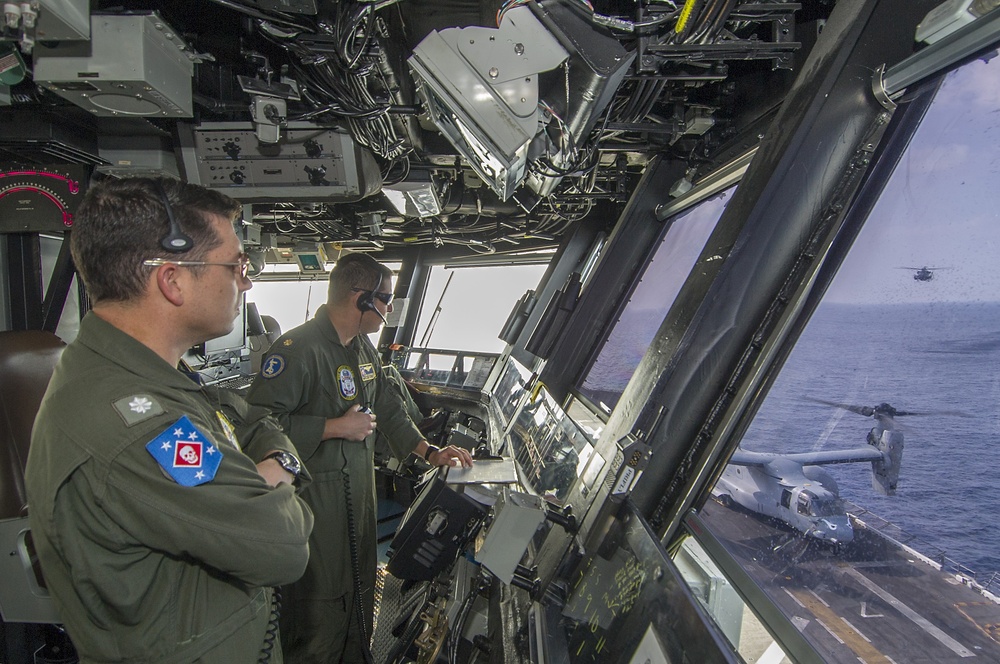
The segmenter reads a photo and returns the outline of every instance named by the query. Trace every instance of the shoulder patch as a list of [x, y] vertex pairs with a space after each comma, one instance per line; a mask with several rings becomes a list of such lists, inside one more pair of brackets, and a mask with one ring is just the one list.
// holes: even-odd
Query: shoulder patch
[[223, 453], [184, 415], [144, 446], [160, 466], [166, 475], [182, 486], [196, 486], [213, 480], [221, 463]]
[[276, 377], [282, 373], [286, 365], [286, 360], [282, 355], [276, 354], [271, 354], [265, 359], [260, 372], [262, 377], [267, 379]]
[[337, 377], [341, 395], [344, 399], [353, 400], [357, 395], [357, 386], [352, 369], [347, 365], [341, 365], [337, 371]]
[[376, 372], [373, 364], [359, 364], [359, 370], [362, 381], [369, 382], [376, 379]]
[[149, 394], [136, 394], [113, 401], [112, 405], [124, 422], [129, 427], [165, 412], [161, 405]]

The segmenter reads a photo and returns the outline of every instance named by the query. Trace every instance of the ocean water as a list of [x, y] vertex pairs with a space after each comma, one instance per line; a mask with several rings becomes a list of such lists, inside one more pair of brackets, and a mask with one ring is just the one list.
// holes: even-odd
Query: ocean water
[[932, 556], [942, 551], [950, 558], [983, 576], [1000, 570], [1000, 320], [1000, 303], [942, 303], [875, 305], [824, 304], [817, 310], [741, 443], [746, 450], [780, 452], [845, 449], [863, 445], [873, 420], [846, 410], [816, 403], [814, 399], [865, 406], [887, 402], [899, 410], [915, 414], [896, 418], [905, 446], [896, 496], [882, 497], [872, 490], [870, 464], [841, 464], [826, 467], [839, 483], [841, 496], [863, 507], [917, 537], [912, 546]]
[[[911, 545], [929, 556], [944, 555], [976, 572], [979, 578], [1000, 570], [1000, 303], [945, 303], [870, 305], [824, 304], [820, 306], [798, 342], [741, 443], [746, 450], [784, 453], [862, 447], [874, 421], [843, 409], [820, 404], [816, 400], [866, 406], [887, 402], [899, 410], [922, 414], [897, 417], [905, 445], [897, 493], [891, 497], [879, 496], [871, 487], [870, 463], [827, 465], [840, 487], [840, 496], [873, 512], [917, 538]], [[618, 323], [616, 333], [585, 381], [584, 392], [614, 404], [652, 338], [648, 321], [639, 314]]]

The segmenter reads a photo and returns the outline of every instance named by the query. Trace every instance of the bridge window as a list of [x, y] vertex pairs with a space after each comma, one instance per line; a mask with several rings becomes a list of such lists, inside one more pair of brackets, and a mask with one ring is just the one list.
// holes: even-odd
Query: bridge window
[[608, 412], [614, 408], [683, 285], [732, 195], [735, 187], [730, 188], [703, 200], [668, 220], [665, 234], [628, 301], [624, 306], [597, 358], [587, 373], [580, 390], [581, 394], [595, 404], [603, 404]]
[[[779, 454], [780, 462], [767, 473], [743, 473], [741, 490], [755, 497], [755, 505], [727, 507], [709, 499], [691, 521], [709, 532], [698, 535], [720, 567], [747, 578], [767, 595], [761, 615], [777, 609], [826, 661], [931, 661], [1000, 660], [995, 626], [1000, 620], [1000, 532], [990, 520], [1000, 509], [995, 484], [997, 423], [1000, 419], [1000, 274], [995, 267], [1000, 243], [1000, 214], [995, 191], [1000, 172], [995, 146], [1000, 144], [1000, 58], [975, 59], [943, 77], [938, 89], [911, 94], [912, 109], [927, 105], [922, 117], [901, 105], [901, 132], [913, 132], [890, 174], [881, 176], [876, 202], [742, 438], [741, 450]], [[790, 492], [776, 481], [786, 485], [822, 487], [833, 497], [813, 500], [800, 496], [797, 512], [818, 518], [793, 524], [756, 512], [769, 504], [789, 505]]]
[[454, 268], [436, 266], [432, 268], [417, 326], [414, 345], [419, 347], [484, 352], [502, 352], [506, 344], [496, 337], [509, 314], [518, 300], [527, 290], [536, 288], [546, 268], [545, 264], [489, 266]]

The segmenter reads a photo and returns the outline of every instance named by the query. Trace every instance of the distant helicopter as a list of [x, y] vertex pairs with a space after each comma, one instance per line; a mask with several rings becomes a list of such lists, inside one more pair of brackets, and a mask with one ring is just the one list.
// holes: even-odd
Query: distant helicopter
[[753, 452], [737, 449], [712, 492], [714, 497], [727, 507], [737, 504], [753, 512], [780, 520], [807, 536], [831, 545], [837, 551], [854, 540], [854, 532], [836, 482], [821, 466], [827, 464], [861, 462], [871, 462], [873, 489], [883, 495], [895, 495], [904, 445], [902, 432], [895, 429], [894, 417], [923, 414], [898, 410], [885, 402], [875, 406], [858, 406], [815, 400], [819, 403], [833, 406], [875, 419], [876, 423], [867, 436], [868, 447], [787, 454]]
[[924, 266], [922, 267], [898, 267], [897, 269], [912, 270], [916, 271], [913, 276], [914, 280], [927, 282], [933, 279], [933, 271], [938, 270], [944, 270], [951, 269], [948, 267], [930, 267]]

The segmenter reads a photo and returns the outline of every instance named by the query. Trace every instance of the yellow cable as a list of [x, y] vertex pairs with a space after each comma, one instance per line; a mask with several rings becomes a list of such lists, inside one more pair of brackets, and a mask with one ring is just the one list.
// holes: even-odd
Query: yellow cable
[[682, 33], [689, 19], [697, 0], [686, 0], [685, 4], [678, 19], [674, 29], [675, 33], [678, 34]]

